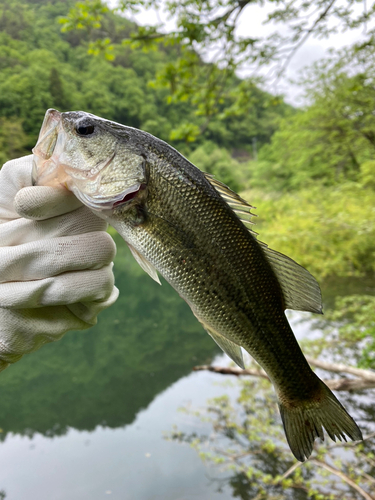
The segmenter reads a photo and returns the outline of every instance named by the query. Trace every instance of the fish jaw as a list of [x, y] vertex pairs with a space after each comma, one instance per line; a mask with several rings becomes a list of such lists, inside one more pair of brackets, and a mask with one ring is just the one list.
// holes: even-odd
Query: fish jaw
[[124, 191], [114, 196], [108, 196], [110, 197], [91, 196], [82, 192], [79, 188], [74, 185], [71, 186], [71, 189], [80, 201], [91, 209], [97, 211], [104, 211], [103, 215], [107, 216], [112, 213], [112, 209], [124, 205], [128, 205], [129, 202], [136, 198], [139, 193], [145, 189], [145, 185], [137, 182]]
[[61, 113], [54, 109], [48, 109], [45, 115], [36, 146], [32, 150], [33, 154], [32, 185], [44, 185], [57, 186], [65, 183], [66, 179], [64, 172], [60, 167], [59, 157], [63, 149], [65, 139], [61, 124]]

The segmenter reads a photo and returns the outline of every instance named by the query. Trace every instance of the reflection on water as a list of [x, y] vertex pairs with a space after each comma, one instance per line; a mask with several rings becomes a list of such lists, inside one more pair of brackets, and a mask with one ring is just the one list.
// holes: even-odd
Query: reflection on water
[[[207, 399], [227, 391], [213, 382], [224, 381], [221, 375], [203, 372], [191, 373], [192, 366], [209, 363], [220, 350], [199, 324], [184, 301], [164, 281], [162, 287], [150, 279], [137, 265], [126, 249], [122, 241], [118, 241], [118, 253], [115, 267], [116, 283], [122, 293], [116, 304], [101, 314], [98, 325], [88, 331], [68, 333], [61, 341], [45, 346], [37, 352], [27, 356], [0, 375], [0, 429], [0, 497], [3, 488], [8, 500], [95, 500], [100, 498], [150, 500], [170, 500], [251, 498], [245, 478], [238, 474], [221, 483], [219, 470], [212, 473], [203, 466], [193, 449], [163, 439], [163, 432], [171, 430], [174, 423], [187, 432], [204, 432], [204, 428], [196, 429], [197, 422], [176, 411], [182, 405], [202, 406]], [[348, 406], [355, 406], [363, 419], [370, 418], [366, 398], [355, 398], [347, 395]], [[299, 323], [300, 315], [293, 314], [292, 319], [298, 338], [311, 331], [311, 322]]]
[[1, 404], [0, 409], [0, 425], [3, 439], [9, 432], [24, 434], [40, 433], [50, 436], [64, 433], [67, 426], [82, 430], [92, 430], [98, 425], [117, 427], [131, 423], [140, 409], [147, 407], [155, 396], [181, 377], [191, 371], [192, 366], [209, 361], [219, 350], [195, 319], [187, 305], [165, 281], [161, 287], [147, 276], [137, 265], [123, 243], [119, 242], [115, 266], [116, 272], [116, 283], [120, 290], [120, 296], [115, 305], [102, 313], [96, 326], [88, 331], [68, 333], [61, 341], [44, 346], [41, 350], [26, 356], [19, 362], [2, 373], [0, 379]]
[[206, 469], [193, 449], [165, 440], [162, 434], [176, 423], [188, 432], [197, 428], [194, 420], [177, 411], [179, 406], [190, 403], [195, 406], [202, 406], [208, 395], [219, 395], [224, 388], [214, 386], [215, 375], [210, 373], [194, 373], [181, 379], [155, 398], [146, 410], [140, 411], [132, 423], [124, 427], [111, 428], [99, 426], [93, 431], [78, 431], [73, 428], [68, 429], [65, 435], [52, 438], [36, 433], [32, 439], [24, 436], [10, 434], [0, 446], [0, 485], [7, 493], [6, 500], [89, 500], [109, 499], [114, 500], [212, 500], [226, 500], [232, 498], [229, 486], [224, 488], [222, 493], [216, 493], [216, 484], [210, 479], [210, 475], [217, 476], [217, 472]]

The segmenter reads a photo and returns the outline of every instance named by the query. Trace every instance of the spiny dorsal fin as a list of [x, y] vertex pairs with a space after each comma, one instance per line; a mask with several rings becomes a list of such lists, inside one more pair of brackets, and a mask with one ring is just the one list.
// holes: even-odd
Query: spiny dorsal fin
[[148, 261], [133, 247], [129, 244], [128, 245], [128, 246], [131, 252], [135, 259], [144, 271], [153, 279], [160, 285], [161, 285], [157, 272], [154, 266]]
[[257, 216], [251, 212], [251, 209], [255, 208], [247, 202], [236, 193], [223, 183], [214, 178], [213, 176], [207, 173], [204, 173], [205, 177], [221, 196], [225, 202], [229, 205], [253, 236], [257, 236], [256, 232], [252, 230], [251, 226], [255, 223], [251, 221], [251, 217]]
[[285, 308], [288, 309], [313, 312], [322, 314], [322, 299], [319, 285], [314, 277], [304, 268], [288, 257], [274, 250], [270, 249], [267, 245], [262, 242], [258, 242], [261, 246], [265, 255], [277, 277], [282, 289], [285, 302]]

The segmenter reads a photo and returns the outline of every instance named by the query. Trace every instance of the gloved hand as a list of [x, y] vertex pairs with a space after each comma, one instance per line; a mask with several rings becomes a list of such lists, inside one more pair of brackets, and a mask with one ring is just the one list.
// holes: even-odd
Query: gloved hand
[[66, 331], [85, 329], [95, 324], [99, 312], [114, 303], [118, 296], [118, 291], [114, 284], [112, 269], [116, 248], [112, 238], [105, 232], [107, 224], [96, 216], [64, 188], [54, 188], [46, 186], [31, 186], [32, 155], [7, 162], [0, 171], [0, 371], [21, 358], [23, 354], [36, 350], [46, 343], [60, 339]]

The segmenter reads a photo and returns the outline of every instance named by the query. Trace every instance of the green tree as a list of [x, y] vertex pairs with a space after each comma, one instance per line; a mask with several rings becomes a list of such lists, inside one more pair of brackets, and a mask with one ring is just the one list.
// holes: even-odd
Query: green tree
[[[155, 49], [161, 44], [178, 48], [174, 60], [168, 61], [158, 73], [157, 83], [169, 89], [171, 101], [188, 101], [195, 110], [197, 115], [205, 118], [201, 126], [202, 131], [210, 120], [219, 113], [237, 116], [247, 114], [253, 107], [251, 86], [256, 80], [240, 82], [235, 80], [238, 70], [251, 66], [255, 69], [262, 65], [271, 65], [273, 72], [271, 79], [278, 78], [285, 70], [292, 57], [310, 36], [326, 37], [338, 30], [348, 30], [366, 25], [375, 16], [375, 6], [357, 13], [355, 0], [347, 0], [340, 4], [335, 0], [316, 0], [309, 2], [302, 0], [282, 0], [266, 2], [269, 12], [266, 18], [266, 23], [272, 23], [276, 26], [268, 37], [239, 36], [237, 28], [243, 14], [255, 6], [264, 6], [265, 2], [260, 0], [221, 0], [216, 2], [204, 0], [169, 1], [165, 4], [160, 0], [118, 0], [113, 9], [128, 14], [145, 9], [164, 9], [175, 24], [175, 28], [169, 31], [165, 25], [155, 26], [136, 26], [124, 43], [133, 47], [142, 47], [148, 50]], [[84, 29], [94, 35], [95, 29], [103, 31], [103, 19], [108, 5], [100, 0], [87, 0], [78, 3], [61, 22], [64, 30]], [[100, 41], [96, 38], [92, 43], [108, 45], [112, 35], [104, 30], [106, 36]], [[368, 29], [365, 44], [373, 44], [374, 30]], [[186, 137], [186, 125], [180, 132]], [[284, 28], [284, 35], [280, 33], [279, 26]], [[187, 137], [193, 137], [190, 132]]]
[[67, 100], [65, 94], [62, 81], [58, 70], [54, 67], [50, 70], [49, 85], [49, 90], [56, 108], [64, 111], [69, 108]]
[[[146, 52], [141, 48], [121, 44], [137, 27], [126, 19], [104, 6], [92, 14], [100, 19], [100, 29], [88, 14], [89, 4], [83, 4], [79, 17], [90, 17], [82, 25], [74, 18], [79, 29], [62, 32], [58, 21], [74, 5], [73, 1], [48, 3], [43, 1], [29, 2], [25, 0], [0, 0], [0, 15], [4, 28], [0, 35], [0, 116], [9, 119], [16, 117], [22, 120], [23, 131], [28, 137], [27, 145], [29, 149], [34, 146], [45, 111], [49, 106], [61, 109], [83, 109], [113, 120], [144, 129], [169, 142], [188, 155], [197, 147], [209, 141], [236, 154], [247, 156], [251, 149], [252, 138], [256, 136], [259, 145], [266, 143], [277, 128], [279, 117], [288, 113], [291, 108], [256, 87], [255, 83], [232, 78], [230, 91], [224, 95], [209, 118], [191, 106], [191, 101], [181, 99], [168, 101], [169, 91], [157, 76], [162, 70], [178, 58], [181, 50], [179, 46], [166, 46], [159, 44], [154, 51]], [[241, 114], [236, 106], [235, 89], [239, 84], [252, 100], [251, 111]], [[101, 52], [94, 42], [102, 36], [103, 32], [111, 34], [111, 45], [105, 44], [107, 55]], [[92, 28], [82, 29], [92, 22]], [[87, 52], [96, 53], [97, 57], [90, 56]]]
[[22, 128], [22, 120], [13, 117], [9, 119], [3, 118], [0, 117], [0, 165], [11, 159], [23, 156], [29, 153], [27, 147], [28, 139]]
[[299, 189], [317, 181], [327, 185], [334, 185], [348, 180], [357, 181], [361, 175], [361, 165], [375, 159], [375, 116], [374, 112], [375, 92], [375, 76], [372, 63], [375, 59], [375, 46], [366, 48], [366, 58], [363, 51], [349, 50], [313, 67], [302, 82], [306, 89], [307, 96], [311, 104], [294, 115], [281, 121], [279, 128], [273, 136], [270, 144], [262, 148], [259, 155], [259, 163], [254, 165], [253, 174], [254, 185], [263, 186], [270, 183], [273, 189]]
[[[248, 117], [245, 129], [237, 126], [237, 134], [249, 136], [254, 128], [260, 143], [264, 142], [264, 137], [275, 131], [275, 123], [268, 118], [275, 114], [284, 114], [288, 108], [279, 100], [256, 88], [257, 79], [239, 80], [236, 75], [236, 71], [241, 65], [253, 40], [237, 40], [234, 35], [235, 23], [227, 21], [238, 7], [237, 3], [223, 2], [197, 2], [187, 1], [182, 3], [176, 2], [168, 2], [167, 7], [171, 15], [176, 17], [178, 29], [169, 33], [162, 32], [162, 27], [138, 26], [134, 25], [132, 30], [122, 42], [122, 46], [151, 51], [158, 51], [163, 47], [172, 57], [167, 58], [159, 68], [153, 83], [154, 88], [168, 89], [168, 99], [170, 103], [186, 102], [194, 111], [195, 121], [191, 116], [174, 129], [170, 139], [187, 143], [192, 142], [203, 134], [208, 140], [216, 140], [215, 133], [220, 127], [210, 127], [211, 122], [222, 123], [222, 129], [234, 128], [240, 117]], [[85, 31], [89, 38], [89, 52], [93, 54], [103, 53], [106, 58], [106, 48], [114, 39], [104, 26], [109, 7], [104, 2], [87, 0], [76, 4], [70, 11], [68, 15], [60, 20], [63, 25], [63, 31]], [[126, 13], [137, 12], [141, 8], [160, 8], [159, 1], [147, 1], [135, 2], [119, 2], [112, 12], [120, 11]], [[210, 51], [210, 45], [219, 43], [227, 48], [223, 51], [216, 48], [217, 54], [214, 62], [205, 62], [205, 51]], [[228, 8], [231, 12], [224, 15], [222, 19], [215, 16], [219, 9]], [[116, 56], [119, 51], [111, 44], [112, 56]], [[243, 2], [239, 15], [248, 2]], [[98, 39], [99, 33], [105, 34], [104, 38]], [[236, 140], [236, 134], [232, 134], [232, 139]]]

